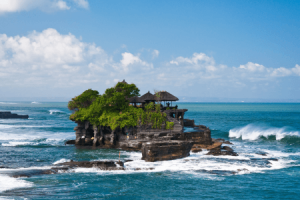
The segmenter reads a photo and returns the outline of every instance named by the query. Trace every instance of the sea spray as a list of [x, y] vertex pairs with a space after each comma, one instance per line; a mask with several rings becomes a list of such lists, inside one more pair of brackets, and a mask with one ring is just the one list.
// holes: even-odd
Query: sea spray
[[10, 177], [6, 175], [1, 175], [0, 173], [0, 192], [3, 192], [9, 190], [20, 188], [32, 187], [33, 185], [33, 183], [17, 178]]
[[264, 125], [249, 124], [249, 125], [239, 128], [235, 128], [230, 130], [229, 133], [229, 137], [236, 138], [240, 138], [243, 140], [256, 140], [260, 138], [260, 137], [264, 137], [267, 138], [271, 136], [275, 136], [276, 140], [280, 140], [288, 136], [295, 136], [300, 137], [300, 132], [298, 131], [288, 131], [288, 127], [276, 128], [278, 127], [271, 127]]

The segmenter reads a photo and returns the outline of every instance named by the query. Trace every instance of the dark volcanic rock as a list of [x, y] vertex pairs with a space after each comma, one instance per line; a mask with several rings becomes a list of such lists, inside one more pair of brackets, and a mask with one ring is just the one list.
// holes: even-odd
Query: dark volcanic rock
[[14, 114], [10, 112], [0, 112], [0, 119], [11, 119], [16, 118], [23, 119], [27, 119], [30, 117], [27, 115], [22, 115]]
[[144, 143], [142, 147], [142, 159], [148, 162], [152, 162], [166, 160], [171, 160], [186, 157], [190, 155], [190, 151], [192, 146], [192, 142], [171, 140], [169, 141], [156, 141]]
[[65, 146], [67, 144], [75, 144], [75, 140], [69, 140], [65, 142]]
[[121, 150], [136, 151], [140, 151], [142, 147], [143, 142], [147, 142], [148, 141], [134, 140], [129, 140], [127, 141], [119, 142], [119, 148], [123, 149]]
[[206, 155], [211, 155], [215, 156], [226, 155], [237, 156], [239, 155], [235, 152], [229, 147], [228, 148], [230, 149], [226, 150], [227, 148], [226, 149], [216, 148], [210, 150]]
[[224, 146], [221, 148], [227, 151], [233, 152], [234, 150], [231, 148], [227, 146]]
[[217, 139], [212, 138], [212, 142], [222, 142], [224, 144], [233, 144], [229, 141], [227, 141], [224, 139], [219, 138]]
[[194, 127], [195, 125], [194, 120], [186, 119], [182, 120], [184, 121], [184, 126], [187, 127]]
[[66, 162], [58, 164], [58, 165], [67, 166], [69, 169], [74, 168], [98, 168], [102, 170], [124, 170], [124, 163], [120, 161], [114, 162], [116, 161], [75, 161], [71, 162]]
[[194, 153], [201, 152], [202, 150], [201, 146], [193, 145], [191, 151]]
[[267, 156], [267, 153], [265, 152], [257, 152], [256, 154], [264, 156]]
[[14, 172], [11, 176], [15, 178], [24, 177], [29, 177], [38, 175], [51, 174], [55, 174], [78, 168], [97, 168], [103, 170], [124, 170], [124, 163], [121, 161], [81, 161], [75, 162], [77, 161], [70, 161], [72, 162], [67, 162], [58, 164], [50, 169], [41, 170], [37, 170], [33, 169], [34, 170], [26, 170], [18, 172]]

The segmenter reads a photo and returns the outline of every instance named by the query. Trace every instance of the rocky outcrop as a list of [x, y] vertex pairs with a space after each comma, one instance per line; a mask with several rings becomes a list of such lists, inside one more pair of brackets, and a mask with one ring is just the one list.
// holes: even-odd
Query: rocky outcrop
[[124, 163], [121, 161], [73, 161], [69, 162], [65, 162], [57, 165], [61, 165], [69, 169], [80, 168], [97, 168], [103, 170], [124, 170]]
[[172, 140], [170, 141], [156, 141], [144, 143], [142, 147], [142, 160], [144, 160], [148, 162], [153, 162], [157, 161], [170, 160], [186, 157], [190, 155], [190, 151], [193, 144], [191, 142], [183, 141], [176, 141]]
[[22, 115], [14, 114], [10, 112], [0, 112], [0, 119], [27, 119], [30, 117], [27, 115]]
[[214, 143], [208, 148], [206, 148], [210, 151], [206, 154], [209, 155], [218, 156], [223, 155], [238, 156], [238, 155], [233, 149], [228, 146], [223, 146], [222, 148], [222, 142], [216, 142]]
[[238, 155], [231, 147], [227, 146], [221, 146], [224, 144], [233, 144], [223, 139], [212, 139], [212, 145], [194, 144], [191, 150], [194, 153], [201, 152], [203, 148], [210, 151], [205, 155], [212, 155], [216, 156], [225, 155], [238, 156]]
[[[211, 155], [223, 155], [227, 154], [236, 155], [233, 151], [222, 149], [221, 148], [222, 143], [230, 144], [229, 142], [221, 139], [212, 140], [211, 136], [211, 132], [208, 127], [201, 125], [195, 125], [194, 120], [183, 119], [186, 109], [174, 109], [170, 110], [163, 110], [167, 115], [167, 121], [175, 123], [172, 130], [166, 130], [164, 125], [162, 125], [161, 129], [153, 129], [151, 124], [134, 127], [127, 127], [120, 129], [120, 128], [113, 131], [108, 127], [102, 126], [93, 126], [88, 121], [82, 122], [77, 122], [78, 125], [74, 128], [76, 136], [75, 145], [88, 146], [93, 146], [99, 148], [108, 148], [121, 149], [131, 151], [142, 151], [143, 159], [150, 162], [162, 160], [170, 160], [185, 157], [189, 155], [189, 151], [196, 152], [202, 151], [202, 149], [212, 150], [208, 153]], [[188, 132], [184, 132], [184, 126], [193, 128], [193, 131]], [[70, 144], [74, 141], [70, 141], [65, 144]]]
[[14, 172], [14, 173], [10, 175], [15, 178], [24, 177], [29, 177], [38, 175], [51, 174], [63, 173], [73, 169], [80, 168], [96, 168], [102, 170], [106, 170], [110, 171], [115, 170], [125, 170], [124, 167], [124, 162], [120, 161], [69, 161], [71, 162], [66, 162], [57, 164], [56, 166], [49, 169], [41, 170], [37, 170], [33, 169], [31, 170], [23, 170], [18, 172]]
[[215, 148], [210, 150], [207, 154], [208, 155], [218, 156], [223, 155], [237, 156], [239, 155], [235, 152], [229, 147], [225, 146], [226, 147], [219, 148]]

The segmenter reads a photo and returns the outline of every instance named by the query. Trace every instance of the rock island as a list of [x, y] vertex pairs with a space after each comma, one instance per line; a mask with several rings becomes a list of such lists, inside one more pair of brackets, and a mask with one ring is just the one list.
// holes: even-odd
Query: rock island
[[[66, 144], [74, 144], [80, 146], [91, 146], [99, 148], [110, 148], [142, 152], [142, 159], [149, 162], [182, 158], [190, 155], [190, 151], [198, 152], [208, 148], [210, 155], [237, 155], [230, 147], [226, 146], [222, 147], [223, 143], [231, 144], [230, 142], [220, 139], [212, 139], [210, 129], [203, 125], [195, 125], [194, 120], [186, 119], [184, 116], [188, 109], [178, 109], [178, 106], [173, 106], [174, 102], [179, 100], [178, 98], [166, 91], [157, 91], [153, 94], [149, 92], [141, 96], [138, 89], [135, 84], [128, 84], [125, 80], [118, 82], [115, 87], [106, 89], [105, 93], [100, 95], [98, 91], [90, 89], [75, 97], [68, 103], [68, 108], [73, 111], [69, 118], [78, 124], [75, 128], [76, 140], [72, 141], [67, 141]], [[192, 131], [185, 132], [183, 127], [188, 127], [193, 128]]]

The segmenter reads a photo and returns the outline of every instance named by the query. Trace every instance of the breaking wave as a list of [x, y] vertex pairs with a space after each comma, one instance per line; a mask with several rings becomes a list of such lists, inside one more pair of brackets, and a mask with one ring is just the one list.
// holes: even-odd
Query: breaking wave
[[[205, 155], [208, 151], [204, 151], [199, 153], [193, 153], [188, 157], [180, 159], [166, 161], [148, 162], [141, 160], [142, 153], [138, 152], [123, 152], [123, 154], [127, 154], [132, 161], [125, 163], [125, 170], [109, 171], [105, 171], [95, 168], [76, 168], [68, 172], [83, 173], [97, 173], [105, 175], [116, 174], [148, 173], [165, 172], [167, 171], [189, 174], [204, 178], [209, 174], [212, 175], [219, 175], [223, 176], [237, 174], [262, 173], [268, 170], [276, 170], [296, 166], [291, 159], [290, 161], [290, 156], [300, 156], [300, 154], [290, 153], [280, 154], [275, 151], [268, 151], [266, 156], [261, 156], [254, 153], [240, 153], [240, 155], [236, 157], [230, 156], [211, 156]], [[60, 160], [56, 162], [60, 163], [65, 159]]]
[[53, 115], [51, 114], [62, 113], [66, 113], [60, 110], [49, 110], [50, 114]]
[[70, 162], [72, 160], [63, 158], [53, 163], [54, 165], [66, 162]]
[[1, 192], [18, 188], [22, 188], [31, 187], [33, 186], [33, 183], [17, 178], [13, 178], [5, 175], [0, 175], [0, 192]]
[[254, 124], [249, 124], [249, 125], [239, 128], [231, 129], [229, 132], [229, 137], [236, 138], [240, 138], [243, 140], [256, 140], [262, 137], [266, 138], [275, 137], [276, 140], [281, 140], [288, 137], [293, 137], [300, 138], [300, 132], [298, 131], [290, 131], [289, 132], [288, 127], [282, 127], [282, 128], [263, 126], [258, 126]]

